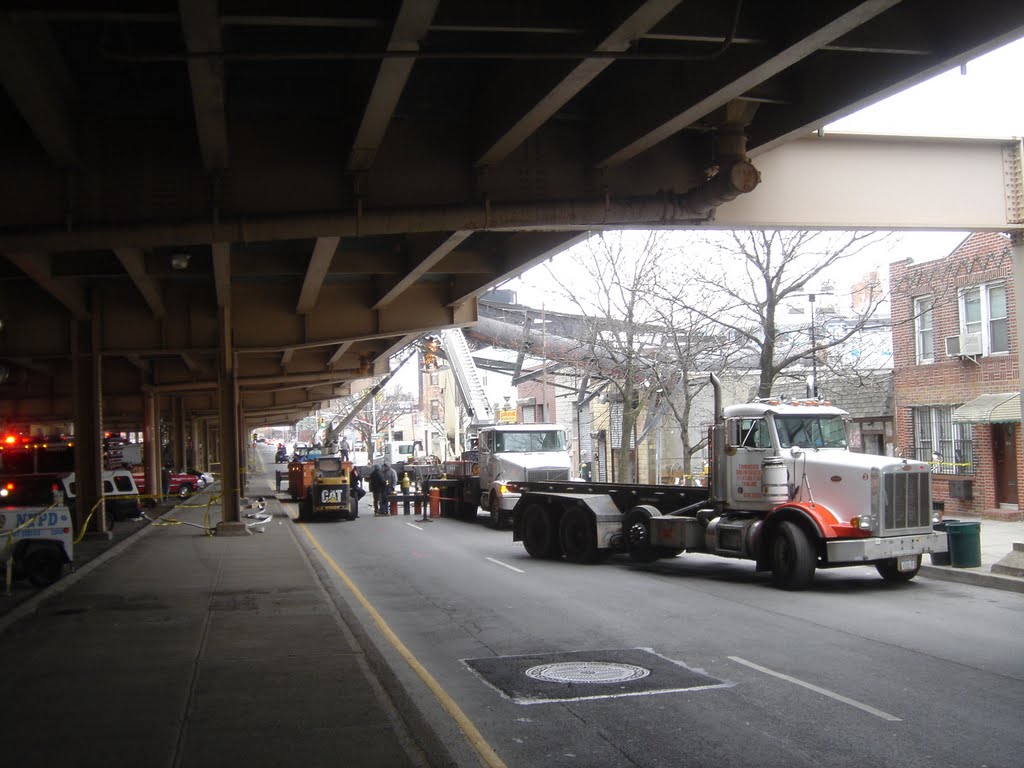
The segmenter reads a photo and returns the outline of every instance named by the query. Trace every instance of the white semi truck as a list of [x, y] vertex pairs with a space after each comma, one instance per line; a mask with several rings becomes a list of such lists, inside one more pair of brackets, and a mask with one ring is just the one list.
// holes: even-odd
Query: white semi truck
[[502, 424], [480, 427], [477, 436], [477, 449], [468, 452], [462, 461], [444, 463], [445, 479], [431, 479], [428, 484], [442, 488], [442, 497], [447, 503], [442, 507], [465, 519], [476, 519], [478, 506], [487, 511], [492, 528], [503, 527], [511, 521], [520, 494], [509, 485], [529, 481], [569, 481], [571, 465], [566, 430], [557, 424]]
[[715, 422], [710, 431], [711, 458], [709, 487], [520, 481], [511, 488], [520, 494], [514, 513], [514, 536], [534, 558], [565, 558], [574, 562], [595, 562], [621, 550], [637, 561], [647, 562], [688, 551], [756, 561], [757, 570], [770, 571], [774, 582], [784, 589], [807, 587], [818, 568], [872, 564], [887, 581], [907, 581], [917, 575], [923, 554], [947, 552], [946, 536], [932, 527], [939, 520], [932, 510], [929, 467], [925, 462], [849, 452], [843, 410], [815, 400], [783, 401], [768, 399], [722, 409], [720, 381], [712, 375], [715, 398]]

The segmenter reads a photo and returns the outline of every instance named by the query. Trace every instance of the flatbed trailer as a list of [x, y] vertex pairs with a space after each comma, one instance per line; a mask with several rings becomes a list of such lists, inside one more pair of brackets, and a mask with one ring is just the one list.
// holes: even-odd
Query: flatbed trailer
[[926, 463], [907, 459], [850, 452], [845, 435], [844, 411], [816, 399], [798, 401], [770, 398], [722, 409], [720, 381], [713, 375], [716, 421], [709, 431], [709, 487], [527, 480], [508, 484], [519, 499], [513, 511], [513, 540], [522, 542], [532, 558], [561, 558], [580, 563], [597, 562], [619, 551], [643, 563], [689, 551], [755, 561], [757, 571], [770, 571], [775, 584], [787, 590], [807, 587], [817, 569], [873, 564], [886, 582], [905, 582], [917, 576], [923, 554], [947, 552], [946, 535], [934, 529], [939, 520], [931, 504], [931, 474]]

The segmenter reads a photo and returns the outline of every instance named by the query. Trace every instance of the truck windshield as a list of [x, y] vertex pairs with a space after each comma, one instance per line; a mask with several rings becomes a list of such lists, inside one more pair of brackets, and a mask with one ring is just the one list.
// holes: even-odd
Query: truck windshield
[[562, 431], [553, 430], [546, 432], [495, 432], [495, 452], [502, 453], [517, 453], [555, 451], [565, 451], [565, 437]]
[[808, 448], [847, 448], [847, 442], [844, 423], [841, 416], [775, 415], [775, 422], [781, 447], [786, 448], [796, 446]]

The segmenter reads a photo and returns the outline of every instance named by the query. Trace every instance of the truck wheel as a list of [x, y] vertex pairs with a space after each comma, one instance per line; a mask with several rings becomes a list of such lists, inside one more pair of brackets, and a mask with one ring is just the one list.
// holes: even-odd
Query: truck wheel
[[921, 562], [921, 556], [917, 555], [917, 565], [912, 571], [898, 571], [898, 558], [891, 558], [879, 561], [875, 563], [876, 569], [881, 577], [886, 581], [895, 582], [906, 582], [911, 580], [918, 574]]
[[816, 566], [816, 560], [813, 549], [806, 535], [800, 527], [792, 522], [784, 521], [779, 526], [771, 542], [771, 566], [773, 583], [784, 589], [791, 590], [802, 589], [808, 585], [813, 578]]
[[187, 483], [182, 483], [179, 488], [178, 493], [179, 497], [183, 499], [188, 498], [192, 494], [193, 490], [192, 486]]
[[633, 508], [627, 513], [623, 523], [623, 534], [626, 550], [631, 560], [641, 563], [648, 563], [658, 559], [660, 553], [651, 545], [650, 526], [649, 521], [653, 515], [651, 511], [644, 506]]
[[498, 498], [492, 492], [489, 496], [488, 506], [489, 518], [488, 522], [491, 528], [496, 529], [502, 528], [505, 519], [502, 512]]
[[45, 547], [47, 548], [36, 548], [29, 552], [24, 561], [24, 569], [28, 578], [33, 585], [43, 587], [47, 586], [55, 582], [61, 577], [63, 569], [63, 561], [61, 556], [55, 548]]
[[596, 531], [591, 517], [587, 511], [582, 509], [569, 509], [562, 515], [559, 527], [559, 537], [563, 553], [568, 561], [575, 563], [590, 563], [597, 562], [600, 558], [600, 553], [596, 541]]
[[526, 550], [530, 556], [536, 558], [553, 559], [559, 556], [558, 536], [552, 518], [544, 507], [538, 504], [532, 504], [524, 510], [523, 529], [523, 542]]

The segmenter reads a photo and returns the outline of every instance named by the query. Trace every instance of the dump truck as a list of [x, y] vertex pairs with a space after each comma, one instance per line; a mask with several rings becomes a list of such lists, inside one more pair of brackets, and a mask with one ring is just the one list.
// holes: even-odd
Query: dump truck
[[533, 558], [561, 558], [580, 563], [596, 562], [621, 551], [635, 561], [646, 562], [690, 552], [753, 560], [758, 571], [769, 571], [776, 586], [793, 590], [809, 586], [817, 569], [870, 564], [886, 581], [905, 582], [917, 575], [923, 554], [947, 552], [946, 534], [934, 529], [939, 520], [931, 505], [929, 465], [922, 461], [850, 452], [847, 445], [844, 411], [816, 398], [797, 400], [767, 398], [722, 408], [721, 381], [712, 375], [715, 419], [709, 430], [709, 487], [537, 481], [509, 483], [519, 497], [514, 510], [513, 535]]

